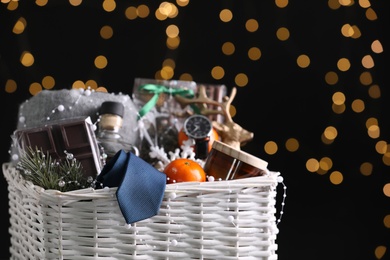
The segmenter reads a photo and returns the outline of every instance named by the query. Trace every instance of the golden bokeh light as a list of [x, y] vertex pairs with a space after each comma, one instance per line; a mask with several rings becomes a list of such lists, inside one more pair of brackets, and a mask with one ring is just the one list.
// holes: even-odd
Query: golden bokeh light
[[367, 71], [366, 71], [362, 73], [361, 74], [359, 78], [361, 84], [367, 86], [368, 86], [373, 83], [373, 81], [371, 73]]
[[136, 12], [138, 16], [138, 17], [143, 18], [144, 18], [148, 17], [150, 13], [150, 9], [149, 8], [147, 5], [142, 4], [137, 7]]
[[327, 72], [325, 76], [325, 82], [330, 85], [334, 85], [338, 83], [338, 77], [337, 73], [336, 73], [332, 71], [328, 72]]
[[271, 155], [276, 154], [278, 150], [278, 146], [276, 142], [272, 141], [267, 141], [269, 142], [266, 142], [264, 146], [264, 150], [267, 154]]
[[370, 69], [374, 67], [374, 61], [371, 55], [365, 55], [362, 59], [362, 63], [363, 67], [367, 68], [365, 69]]
[[332, 111], [336, 114], [340, 114], [344, 113], [346, 109], [346, 105], [344, 103], [340, 105], [334, 104], [332, 104]]
[[311, 158], [306, 161], [306, 168], [309, 172], [313, 172], [313, 173], [319, 170], [319, 162], [318, 160], [314, 158]]
[[333, 166], [333, 162], [331, 158], [327, 157], [324, 157], [320, 159], [319, 164], [319, 169], [321, 169], [326, 172], [330, 170]]
[[373, 138], [371, 139], [376, 139], [380, 137], [380, 129], [378, 125], [373, 125], [369, 127], [367, 131], [369, 137]]
[[276, 6], [280, 8], [284, 8], [287, 7], [287, 6], [289, 2], [289, 0], [275, 0], [275, 2]]
[[5, 85], [5, 91], [8, 93], [14, 93], [17, 89], [17, 84], [15, 80], [9, 79], [8, 79]]
[[[82, 4], [83, 0], [69, 0], [69, 3], [73, 6], [80, 6]], [[45, 5], [47, 2], [49, 0], [42, 0], [44, 1], [40, 0], [43, 2], [46, 2]]]
[[330, 182], [335, 185], [338, 185], [342, 183], [344, 179], [344, 177], [342, 173], [338, 171], [336, 171], [332, 172], [329, 176]]
[[351, 107], [354, 112], [359, 113], [363, 112], [365, 108], [365, 104], [363, 100], [359, 99], [356, 99], [351, 103]]
[[291, 152], [296, 152], [299, 148], [299, 141], [295, 138], [290, 138], [286, 141], [285, 145], [286, 149], [287, 150]]
[[214, 79], [218, 79], [218, 80], [223, 78], [225, 76], [225, 72], [223, 68], [220, 66], [215, 66], [211, 71], [211, 75]]
[[332, 100], [335, 105], [339, 106], [345, 104], [346, 98], [344, 93], [340, 92], [335, 92], [332, 97]]
[[94, 91], [98, 92], [102, 92], [107, 93], [110, 92], [104, 87], [99, 87]]
[[349, 24], [346, 24], [342, 26], [341, 31], [342, 35], [346, 37], [351, 37], [354, 33], [353, 27]]
[[248, 55], [249, 59], [254, 61], [259, 60], [261, 56], [261, 52], [259, 48], [255, 47], [251, 47], [248, 52]]
[[107, 25], [106, 25], [101, 28], [100, 33], [101, 38], [107, 40], [112, 38], [113, 34], [113, 28], [111, 26]]
[[137, 9], [135, 6], [130, 6], [125, 9], [125, 17], [129, 20], [136, 20], [134, 19], [138, 18], [138, 14]]
[[96, 67], [96, 68], [100, 69], [104, 69], [108, 64], [108, 61], [106, 57], [102, 55], [100, 55], [96, 57], [94, 63]]
[[382, 157], [382, 161], [384, 165], [390, 166], [390, 151], [385, 153], [384, 153]]
[[226, 55], [230, 55], [234, 54], [235, 50], [235, 47], [233, 43], [231, 42], [225, 42], [222, 46], [222, 53]]
[[374, 125], [378, 125], [378, 121], [377, 118], [371, 117], [367, 119], [366, 122], [366, 128], [370, 128], [369, 127]]
[[103, 9], [107, 12], [113, 12], [116, 8], [116, 4], [115, 0], [103, 0], [103, 4], [102, 5]]
[[29, 90], [29, 91], [32, 96], [36, 96], [35, 95], [43, 90], [42, 85], [39, 83], [35, 82], [31, 84], [30, 83]]
[[382, 245], [381, 246], [377, 246], [375, 249], [375, 253], [374, 251], [376, 259], [380, 259], [379, 260], [383, 259], [383, 257], [386, 253], [387, 249], [387, 247]]
[[173, 78], [174, 76], [174, 71], [172, 67], [170, 66], [163, 66], [163, 67], [160, 72], [161, 75], [163, 79], [164, 79], [168, 80]]
[[91, 89], [96, 90], [98, 87], [98, 85], [96, 81], [92, 79], [88, 80], [85, 82], [85, 86], [88, 90], [88, 88]]
[[164, 60], [162, 64], [163, 67], [168, 66], [172, 68], [173, 69], [175, 69], [176, 65], [176, 63], [174, 59], [168, 58]]
[[175, 38], [168, 37], [166, 41], [166, 44], [167, 48], [173, 50], [178, 48], [180, 44], [180, 37], [173, 37]]
[[327, 174], [328, 171], [325, 170], [321, 168], [319, 168], [316, 173], [319, 175], [323, 175]]
[[378, 17], [376, 13], [372, 8], [368, 8], [366, 11], [366, 18], [369, 20], [374, 21], [378, 19]]
[[390, 197], [390, 183], [386, 183], [383, 187], [383, 192], [385, 196]]
[[173, 3], [167, 2], [166, 1], [161, 3], [157, 11], [156, 10], [156, 15], [157, 19], [161, 20], [165, 20], [168, 18], [173, 18], [177, 16], [178, 14], [178, 10], [176, 6]]
[[307, 55], [303, 54], [301, 55], [299, 55], [297, 59], [297, 65], [301, 68], [307, 68], [310, 64], [310, 59]]
[[378, 54], [383, 52], [383, 47], [380, 41], [378, 40], [374, 40], [371, 45], [371, 49], [373, 52]]
[[378, 154], [382, 154], [382, 155], [389, 151], [388, 149], [388, 145], [386, 141], [382, 140], [379, 140], [375, 145], [375, 149]]
[[369, 0], [359, 0], [358, 3], [362, 8], [368, 8], [372, 5], [371, 4]]
[[340, 5], [345, 6], [349, 6], [354, 4], [354, 0], [338, 0], [340, 4]]
[[22, 17], [18, 19], [14, 26], [12, 31], [14, 32], [12, 33], [18, 34], [22, 34], [24, 31], [27, 25], [27, 21]]
[[372, 163], [368, 162], [365, 162], [360, 165], [360, 173], [365, 176], [369, 176], [372, 175], [373, 167]]
[[381, 97], [381, 91], [379, 85], [375, 84], [369, 87], [368, 92], [369, 96], [373, 99], [377, 99]]
[[53, 89], [55, 85], [55, 81], [54, 77], [50, 76], [45, 76], [42, 80], [42, 87], [45, 89]]
[[339, 9], [340, 7], [340, 2], [337, 0], [328, 0], [327, 3], [328, 1], [328, 5], [330, 9], [335, 10]]
[[176, 0], [177, 5], [183, 7], [185, 7], [189, 4], [190, 0]]
[[328, 139], [323, 132], [321, 135], [321, 139], [322, 143], [327, 144], [325, 145], [329, 145], [333, 143], [334, 141], [334, 139]]
[[222, 22], [230, 22], [233, 18], [233, 14], [231, 10], [227, 9], [223, 9], [220, 13], [219, 17]]
[[355, 39], [356, 39], [360, 37], [361, 37], [361, 32], [359, 28], [360, 27], [358, 27], [355, 25], [352, 26], [353, 34], [350, 36]]
[[279, 28], [276, 32], [276, 35], [279, 40], [284, 41], [288, 40], [290, 37], [290, 33], [288, 29], [284, 27]]
[[340, 71], [344, 72], [349, 70], [351, 66], [351, 65], [350, 61], [346, 58], [340, 58], [337, 63], [337, 67]]
[[28, 67], [29, 67], [33, 65], [35, 60], [33, 55], [29, 52], [28, 51], [24, 51], [21, 56], [20, 61], [23, 66]]
[[254, 19], [250, 19], [246, 21], [245, 26], [246, 30], [249, 32], [254, 32], [258, 30], [259, 26], [258, 22], [256, 22], [258, 21]]
[[236, 75], [235, 80], [234, 80], [236, 85], [240, 87], [243, 87], [247, 85], [249, 81], [248, 76], [244, 73], [240, 73]]
[[193, 76], [192, 78], [191, 74], [187, 73], [184, 73], [180, 75], [179, 80], [188, 81], [193, 81]]
[[332, 140], [336, 139], [336, 138], [338, 134], [338, 133], [337, 129], [333, 126], [328, 126], [324, 131], [324, 135], [328, 140]]
[[77, 80], [73, 82], [72, 87], [74, 89], [86, 89], [86, 87], [83, 81], [79, 80]]
[[171, 38], [175, 38], [179, 36], [179, 29], [177, 25], [174, 25], [173, 24], [169, 25], [166, 29], [166, 33], [167, 37]]
[[7, 10], [8, 10], [12, 11], [17, 9], [19, 5], [18, 2], [19, 1], [12, 0], [14, 1], [8, 0], [1, 0], [1, 3], [7, 4]]
[[384, 225], [385, 227], [390, 229], [390, 214], [388, 215], [386, 215], [383, 220]]
[[[43, 6], [47, 5], [48, 1], [49, 0], [36, 0], [35, 3], [37, 5], [42, 7]], [[76, 5], [72, 3], [74, 2], [79, 3], [83, 0], [69, 0], [69, 3], [73, 5], [73, 6], [77, 6]]]

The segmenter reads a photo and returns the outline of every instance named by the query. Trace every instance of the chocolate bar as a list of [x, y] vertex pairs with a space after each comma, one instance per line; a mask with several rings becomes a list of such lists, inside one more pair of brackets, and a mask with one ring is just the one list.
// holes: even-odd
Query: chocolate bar
[[85, 177], [91, 176], [95, 177], [101, 170], [103, 166], [95, 134], [92, 127], [92, 123], [89, 117], [85, 117], [81, 118], [78, 118], [59, 120], [43, 126], [28, 129], [18, 130], [14, 131], [14, 136], [17, 138], [19, 149], [26, 151], [28, 147], [41, 149], [45, 154], [48, 153], [54, 160], [64, 160], [69, 153], [73, 155], [81, 164], [83, 168]]

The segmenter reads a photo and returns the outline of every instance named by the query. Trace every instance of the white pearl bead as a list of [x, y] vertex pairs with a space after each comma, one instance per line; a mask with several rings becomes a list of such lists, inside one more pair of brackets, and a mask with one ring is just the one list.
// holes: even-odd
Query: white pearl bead
[[57, 110], [61, 112], [64, 111], [65, 108], [64, 105], [59, 105], [57, 109], [59, 109]]
[[175, 199], [177, 196], [178, 195], [174, 192], [170, 193], [168, 197], [171, 199]]
[[91, 95], [91, 91], [92, 90], [89, 89], [85, 90], [84, 95], [86, 96], [90, 96]]

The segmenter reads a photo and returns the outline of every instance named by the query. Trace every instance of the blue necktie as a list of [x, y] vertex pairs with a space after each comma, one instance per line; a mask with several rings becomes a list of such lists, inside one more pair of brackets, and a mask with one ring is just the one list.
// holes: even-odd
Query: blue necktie
[[104, 187], [118, 187], [116, 193], [118, 203], [127, 224], [130, 224], [157, 215], [161, 205], [166, 185], [166, 175], [156, 169], [151, 165], [131, 152], [126, 152], [120, 149], [106, 164], [97, 178], [98, 182], [102, 183]]

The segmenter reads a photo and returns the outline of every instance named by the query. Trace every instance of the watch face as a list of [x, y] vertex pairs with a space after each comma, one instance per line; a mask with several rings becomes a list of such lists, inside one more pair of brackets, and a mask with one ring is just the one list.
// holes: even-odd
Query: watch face
[[184, 125], [184, 131], [186, 135], [194, 139], [202, 139], [208, 137], [211, 133], [212, 128], [212, 124], [210, 120], [205, 116], [196, 114], [189, 117], [185, 120]]

